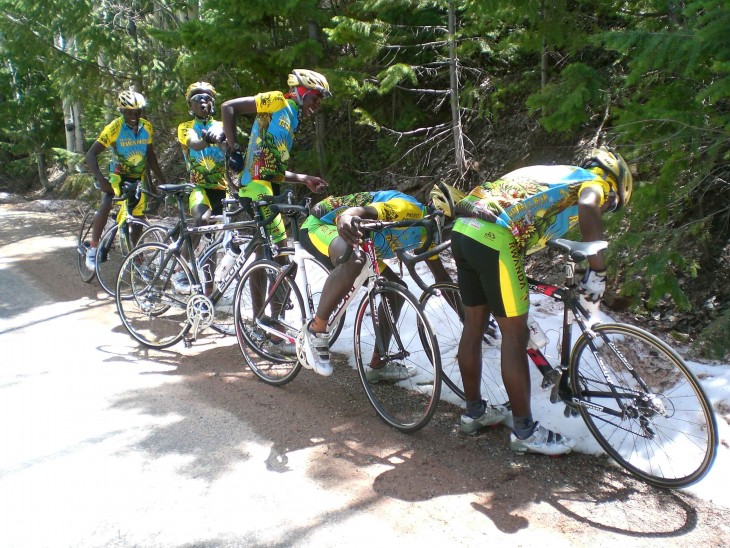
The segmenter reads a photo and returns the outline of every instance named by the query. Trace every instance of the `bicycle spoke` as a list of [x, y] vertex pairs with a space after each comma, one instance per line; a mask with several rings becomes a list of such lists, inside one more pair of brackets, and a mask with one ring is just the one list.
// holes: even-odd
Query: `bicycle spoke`
[[[649, 483], [665, 487], [682, 487], [700, 480], [710, 468], [715, 456], [717, 441], [716, 425], [710, 405], [697, 381], [676, 353], [649, 333], [633, 327], [620, 324], [604, 324], [592, 328], [600, 337], [595, 343], [598, 359], [591, 350], [585, 334], [577, 341], [571, 359], [571, 381], [573, 390], [586, 402], [579, 408], [588, 427], [605, 450], [622, 465]], [[609, 374], [610, 384], [604, 377], [603, 370]]]

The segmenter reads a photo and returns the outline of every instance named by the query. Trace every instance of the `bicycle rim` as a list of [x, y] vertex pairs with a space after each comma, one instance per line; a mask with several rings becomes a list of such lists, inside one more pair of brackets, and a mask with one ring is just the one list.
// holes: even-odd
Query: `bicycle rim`
[[[459, 345], [463, 327], [463, 306], [457, 284], [449, 283], [437, 283], [432, 286], [434, 293], [424, 293], [421, 297], [421, 303], [436, 337], [441, 356], [442, 378], [448, 389], [461, 399], [465, 400], [462, 380], [457, 358]], [[498, 333], [490, 331], [482, 337], [482, 369], [480, 393], [489, 404], [510, 406], [501, 375], [501, 346]]]
[[86, 268], [86, 253], [90, 247], [93, 220], [95, 215], [95, 211], [88, 211], [85, 215], [77, 239], [77, 260], [78, 270], [82, 281], [88, 283], [95, 277], [95, 270]]
[[[646, 331], [625, 324], [601, 324], [592, 328], [599, 337], [596, 341], [597, 353], [602, 359], [626, 409], [623, 419], [597, 408], [604, 407], [613, 411], [621, 411], [601, 372], [601, 366], [588, 345], [588, 338], [584, 334], [576, 341], [571, 356], [570, 373], [572, 390], [585, 402], [580, 407], [581, 414], [589, 429], [604, 450], [623, 467], [650, 484], [670, 488], [686, 487], [700, 480], [709, 470], [715, 458], [718, 438], [714, 413], [697, 380], [677, 354], [667, 345]], [[623, 363], [625, 358], [633, 372]]]
[[296, 356], [296, 344], [266, 331], [265, 326], [295, 339], [306, 320], [302, 298], [296, 287], [289, 278], [284, 278], [274, 290], [275, 283], [281, 271], [281, 266], [272, 261], [263, 260], [251, 265], [242, 275], [235, 292], [234, 320], [238, 344], [247, 365], [257, 377], [268, 384], [281, 385], [288, 383], [298, 374], [301, 368]]
[[122, 264], [118, 277], [115, 298], [118, 311], [125, 327], [133, 338], [150, 348], [164, 348], [174, 345], [182, 339], [191, 327], [188, 322], [187, 305], [190, 295], [182, 295], [175, 292], [170, 278], [176, 270], [183, 270], [188, 277], [188, 282], [192, 287], [192, 280], [187, 266], [174, 254], [162, 268], [167, 249], [166, 245], [153, 243], [139, 246], [130, 253]]
[[[357, 367], [366, 394], [378, 415], [387, 423], [402, 432], [410, 433], [422, 429], [433, 416], [440, 397], [441, 381], [441, 370], [438, 347], [427, 318], [413, 295], [399, 285], [386, 282], [378, 282], [377, 286], [365, 296], [359, 305], [355, 321], [354, 349]], [[387, 367], [395, 366], [403, 373], [402, 365], [406, 368], [405, 378], [372, 382], [368, 380], [369, 364], [376, 347], [376, 334], [377, 330], [395, 333], [388, 340], [386, 353], [380, 355]], [[396, 317], [392, 303], [401, 303]]]

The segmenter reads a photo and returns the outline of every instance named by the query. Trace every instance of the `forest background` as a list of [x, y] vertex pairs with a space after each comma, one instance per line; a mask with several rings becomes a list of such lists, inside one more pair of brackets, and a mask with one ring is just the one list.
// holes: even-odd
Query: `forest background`
[[[297, 136], [290, 170], [325, 176], [333, 194], [394, 187], [422, 198], [437, 180], [465, 189], [525, 165], [575, 163], [593, 145], [612, 144], [631, 165], [637, 187], [629, 207], [608, 217], [610, 307], [686, 344], [700, 357], [726, 360], [730, 347], [730, 0], [675, 1], [535, 0], [0, 0], [0, 188], [36, 196], [96, 196], [82, 156], [107, 122], [117, 116], [113, 99], [123, 88], [139, 91], [149, 100], [145, 115], [155, 126], [157, 156], [168, 181], [180, 180], [186, 171], [176, 136], [176, 126], [190, 116], [182, 94], [189, 83], [203, 79], [214, 84], [222, 100], [286, 88], [286, 76], [292, 68], [310, 68], [326, 74], [335, 96], [323, 102], [314, 124], [305, 123]], [[546, 260], [543, 252], [530, 262]]]

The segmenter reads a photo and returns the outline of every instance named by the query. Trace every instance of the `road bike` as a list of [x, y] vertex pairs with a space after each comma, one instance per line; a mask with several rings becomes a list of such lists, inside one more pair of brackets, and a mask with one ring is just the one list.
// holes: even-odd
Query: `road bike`
[[[528, 277], [530, 291], [543, 295], [562, 306], [563, 318], [559, 345], [560, 365], [552, 366], [540, 347], [527, 348], [529, 359], [542, 374], [542, 388], [550, 390], [550, 402], [565, 404], [565, 417], [581, 416], [592, 435], [609, 456], [628, 471], [650, 484], [668, 488], [682, 488], [697, 482], [707, 474], [715, 459], [718, 441], [717, 425], [712, 407], [698, 381], [682, 359], [669, 345], [645, 330], [623, 323], [593, 323], [579, 299], [575, 274], [575, 265], [608, 246], [606, 242], [575, 242], [565, 239], [548, 240], [547, 245], [565, 254], [563, 286]], [[458, 286], [454, 284], [436, 284], [426, 287], [410, 264], [409, 270], [424, 291], [420, 300], [437, 333], [443, 368], [443, 382], [459, 397], [464, 398], [456, 355], [464, 316]], [[501, 379], [498, 334], [492, 326], [485, 326], [481, 385], [483, 397], [494, 405], [510, 405]], [[577, 326], [577, 338], [573, 344], [573, 326]]]
[[96, 276], [103, 290], [113, 297], [115, 289], [117, 276], [122, 262], [134, 246], [143, 242], [160, 242], [165, 240], [166, 227], [158, 224], [151, 225], [146, 219], [132, 215], [128, 204], [137, 202], [142, 194], [155, 195], [143, 188], [139, 181], [124, 181], [121, 186], [121, 196], [113, 198], [113, 203], [119, 203], [120, 207], [116, 215], [109, 219], [99, 241], [94, 269], [86, 268], [86, 255], [90, 246], [92, 227], [95, 211], [91, 210], [86, 213], [82, 222], [77, 241], [77, 259], [79, 272], [82, 280], [88, 283]]
[[[389, 228], [401, 228], [422, 226], [430, 220], [388, 222], [363, 220], [360, 226], [366, 235], [359, 251], [365, 254], [362, 271], [328, 320], [328, 333], [334, 331], [361, 288], [365, 291], [356, 310], [354, 322], [354, 355], [357, 369], [366, 394], [377, 413], [384, 421], [402, 432], [415, 432], [429, 422], [440, 398], [441, 376], [440, 358], [436, 340], [415, 296], [404, 286], [387, 280], [380, 274], [376, 252], [379, 231]], [[274, 385], [284, 385], [296, 377], [306, 359], [303, 353], [304, 330], [315, 311], [310, 299], [305, 299], [300, 289], [305, 282], [298, 278], [297, 251], [301, 246], [295, 246], [294, 262], [286, 268], [267, 260], [250, 265], [243, 274], [235, 295], [235, 324], [240, 347], [252, 350], [258, 358], [248, 362], [252, 370], [263, 382]], [[371, 382], [366, 378], [372, 353], [377, 353], [383, 366], [390, 364], [403, 367], [410, 375], [399, 381]], [[271, 347], [261, 344], [261, 332], [286, 342], [286, 346]], [[292, 356], [290, 346], [295, 345], [297, 356]], [[337, 262], [343, 262], [350, 257], [343, 257]]]
[[[292, 193], [287, 193], [277, 197], [264, 197], [252, 203], [254, 219], [194, 227], [188, 226], [185, 211], [185, 198], [195, 187], [188, 183], [175, 185], [159, 185], [159, 190], [174, 197], [178, 207], [178, 221], [168, 235], [172, 240], [171, 244], [150, 243], [139, 246], [132, 251], [121, 266], [117, 281], [116, 305], [123, 324], [133, 338], [150, 348], [166, 348], [184, 339], [185, 345], [190, 346], [205, 328], [210, 327], [225, 334], [233, 332], [233, 309], [229, 289], [235, 286], [246, 263], [258, 258], [273, 259], [279, 255], [279, 249], [271, 244], [265, 228], [275, 217], [279, 207], [292, 198]], [[230, 244], [243, 248], [235, 257], [232, 265], [223, 275], [216, 277], [212, 266], [218, 259], [212, 258], [221, 252], [220, 246], [211, 246], [201, 257], [197, 256], [192, 241], [192, 235], [214, 234], [223, 231], [237, 231]], [[176, 290], [172, 278], [178, 272], [184, 272], [184, 281], [178, 285], [187, 289]], [[246, 209], [242, 205], [238, 210], [228, 213], [233, 217]], [[264, 208], [272, 209], [271, 215], [264, 219]], [[187, 249], [189, 261], [182, 256], [183, 245]]]

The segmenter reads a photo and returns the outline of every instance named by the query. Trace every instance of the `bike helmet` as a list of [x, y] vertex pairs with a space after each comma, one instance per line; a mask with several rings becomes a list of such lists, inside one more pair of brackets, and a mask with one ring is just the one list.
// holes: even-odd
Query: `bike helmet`
[[321, 93], [323, 97], [331, 97], [332, 95], [327, 79], [320, 73], [306, 69], [294, 69], [288, 77], [287, 83], [289, 87], [295, 89], [301, 87]]
[[446, 184], [443, 183], [434, 185], [430, 192], [430, 203], [436, 208], [442, 211], [447, 217], [452, 218], [454, 217], [453, 207], [467, 195], [464, 192]]
[[142, 94], [132, 91], [123, 91], [118, 95], [117, 102], [117, 108], [124, 110], [132, 110], [141, 109], [146, 106], [146, 99]]
[[629, 167], [623, 158], [611, 148], [606, 146], [602, 146], [592, 150], [582, 164], [584, 168], [598, 167], [612, 175], [616, 182], [618, 193], [614, 204], [609, 211], [615, 211], [619, 209], [629, 202], [633, 189], [633, 177]]
[[217, 93], [214, 87], [210, 83], [206, 82], [193, 82], [187, 89], [185, 96], [188, 103], [194, 95], [201, 94], [207, 94], [214, 100], [216, 99]]

